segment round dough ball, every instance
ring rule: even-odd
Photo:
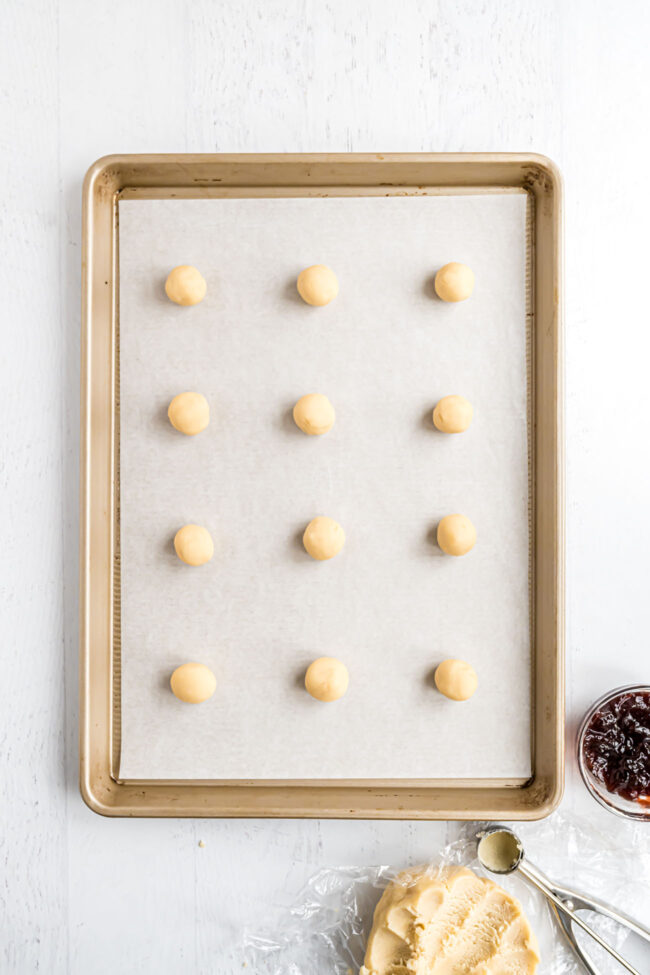
[[[457,262],[451,262],[440,268],[436,274],[434,284],[435,290],[439,298],[446,302],[458,302],[469,298],[474,288],[474,274],[468,266]]]
[[[328,517],[318,516],[309,523],[303,535],[303,543],[308,554],[317,560],[327,560],[332,558],[343,548],[345,541],[345,533],[342,527],[334,520]]]
[[[476,529],[469,518],[461,514],[451,514],[442,518],[438,525],[437,532],[438,545],[447,554],[455,556],[462,556],[472,549],[476,541]]]
[[[296,424],[304,433],[311,435],[320,435],[326,433],[333,427],[335,420],[335,411],[333,406],[325,395],[316,393],[305,395],[298,400],[293,409],[293,417]]]
[[[174,540],[174,547],[177,555],[185,563],[192,566],[200,566],[210,561],[214,553],[214,543],[208,530],[201,526],[193,524],[187,524],[177,531]]]
[[[346,666],[338,659],[331,657],[321,657],[312,662],[306,671],[305,680],[305,686],[310,695],[317,700],[325,702],[331,702],[339,699],[346,693],[349,682],[349,674]]]
[[[314,265],[307,268],[300,273],[297,280],[297,290],[304,301],[313,306],[323,306],[328,304],[337,296],[339,288],[337,276],[330,268],[324,265]]]
[[[467,399],[459,395],[450,395],[440,399],[433,412],[433,422],[436,428],[442,432],[454,434],[466,431],[472,422],[473,414],[473,407]]]
[[[478,678],[475,670],[471,665],[459,659],[447,659],[437,666],[434,676],[436,686],[441,693],[452,700],[459,701],[464,701],[470,698],[475,692],[478,686]]]
[[[178,699],[187,703],[200,703],[208,699],[214,694],[217,682],[214,673],[205,665],[194,662],[190,662],[177,667],[171,675],[170,684],[171,690]]]
[[[168,407],[168,417],[173,427],[181,433],[191,436],[198,434],[209,425],[209,405],[206,399],[202,394],[195,392],[183,392],[173,398]]]
[[[190,306],[198,304],[205,296],[207,289],[207,283],[201,274],[195,267],[187,265],[176,266],[166,278],[165,289],[168,298],[175,303],[182,306]]]

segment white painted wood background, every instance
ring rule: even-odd
[[[0,355],[2,519],[0,733],[0,971],[10,973],[209,973],[241,970],[236,944],[243,924],[258,919],[268,904],[290,901],[303,881],[320,865],[385,862],[399,864],[426,857],[455,826],[446,824],[226,821],[106,821],[83,806],[77,787],[77,555],[81,180],[90,161],[109,152],[206,151],[537,150],[556,159],[565,175],[568,470],[568,740],[571,747],[565,810],[579,809],[603,832],[633,839],[629,828],[588,801],[571,760],[576,721],[595,695],[617,684],[648,678],[650,499],[648,247],[650,200],[644,175],[650,148],[650,6],[643,0],[321,0],[4,0],[0,31],[0,287],[3,337]],[[650,828],[633,840],[648,852]]]

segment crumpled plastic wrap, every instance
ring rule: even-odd
[[[386,885],[408,864],[390,866],[342,867],[320,869],[306,884],[291,907],[278,912],[259,932],[247,932],[244,939],[244,958],[249,969],[257,975],[356,975],[363,963],[366,939],[372,925],[373,911]],[[528,858],[552,880],[601,899],[646,923],[650,914],[650,843],[638,827],[616,822],[616,828],[603,833],[577,817],[558,813],[541,823],[511,824],[522,840]],[[457,838],[436,853],[432,850],[431,869],[446,865],[464,865],[500,884],[520,901],[539,942],[541,959],[537,975],[578,975],[583,971],[569,947],[546,899],[516,873],[502,877],[485,873],[476,859],[476,834],[486,823],[459,824]],[[626,930],[611,921],[589,914],[584,918],[611,944],[625,955]],[[623,971],[587,935],[578,936],[603,975]]]

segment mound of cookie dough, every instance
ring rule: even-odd
[[[346,666],[338,659],[331,657],[322,657],[317,659],[308,667],[305,677],[305,687],[309,694],[317,700],[325,702],[332,702],[338,700],[346,693],[349,682],[349,674]]]
[[[198,304],[205,296],[207,289],[207,283],[197,268],[187,265],[182,265],[174,268],[167,277],[165,285],[165,291],[169,299],[180,306],[190,306]]]
[[[334,519],[319,515],[308,524],[303,536],[303,544],[308,554],[317,561],[328,560],[334,557],[343,547],[345,543],[345,533],[342,527]]]
[[[433,423],[438,430],[445,433],[456,434],[466,431],[472,422],[473,414],[473,408],[471,404],[465,397],[458,395],[447,395],[440,400],[433,411]]]
[[[337,296],[339,288],[337,276],[330,268],[324,265],[313,265],[303,270],[299,275],[297,281],[297,289],[302,299],[308,304],[314,306],[323,306],[328,304]]]
[[[461,514],[451,514],[442,518],[438,525],[437,532],[437,540],[440,547],[445,553],[454,556],[462,556],[471,550],[475,544],[477,535],[475,527],[469,518]]]
[[[457,302],[465,300],[471,296],[474,286],[474,274],[468,266],[457,262],[450,262],[442,267],[436,274],[434,284],[435,290],[439,298],[446,302]]]
[[[540,960],[537,941],[518,901],[492,881],[478,876],[466,867],[446,867],[433,872],[422,870],[400,874],[385,890],[376,908],[361,975],[497,975],[534,975]]]
[[[335,420],[335,410],[329,399],[323,394],[312,393],[305,395],[298,400],[293,409],[293,417],[296,424],[303,432],[309,435],[321,435],[326,433],[333,427]]]
[[[173,427],[180,432],[189,436],[195,436],[206,428],[209,423],[209,405],[206,399],[202,394],[195,392],[184,392],[175,396],[170,403],[168,409],[168,417]]]
[[[470,664],[462,660],[450,658],[441,662],[436,669],[434,679],[437,689],[445,696],[452,700],[459,701],[464,701],[472,697],[478,686],[478,678],[475,670]]]
[[[171,676],[170,682],[171,690],[178,699],[186,703],[201,703],[212,696],[216,688],[216,679],[214,673],[205,665],[194,662],[189,662],[176,668]]]
[[[214,545],[211,535],[205,527],[194,524],[187,524],[178,530],[174,539],[174,546],[177,556],[185,563],[192,566],[200,566],[210,561],[214,553]]]

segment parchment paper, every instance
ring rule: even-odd
[[[515,194],[428,197],[129,201],[119,203],[122,655],[122,778],[244,778],[527,777],[530,773],[529,511],[527,409],[526,196]],[[325,654],[341,658],[351,671],[349,692],[329,706],[312,700],[303,689],[304,670],[313,658]],[[218,690],[210,701],[196,707],[176,701],[168,687],[171,670],[190,659],[206,663],[217,674]],[[318,513],[338,519],[348,533],[344,552],[327,563],[313,562],[299,544],[304,525]],[[478,671],[480,687],[469,703],[449,702],[432,687],[433,668],[446,656],[467,659]],[[174,432],[165,415],[170,398],[184,390],[200,390],[211,403],[211,426],[193,439]],[[293,425],[290,408],[308,391],[328,394],[337,411],[336,427],[325,437],[306,437]],[[314,262],[330,265],[339,275],[340,295],[325,309],[305,306],[294,290],[298,271]],[[436,523],[444,514],[465,512],[478,527],[477,547],[462,559],[444,556],[434,544]],[[208,297],[195,308],[180,308],[167,300],[162,287],[169,269],[180,263],[196,264],[208,281]],[[476,271],[476,288],[471,300],[451,306],[436,299],[432,287],[434,271],[449,260],[462,260]],[[215,539],[215,558],[200,569],[183,565],[173,553],[172,536],[187,521],[207,526]],[[475,420],[467,433],[450,437],[435,430],[429,416],[439,397],[462,393],[475,405]]]

